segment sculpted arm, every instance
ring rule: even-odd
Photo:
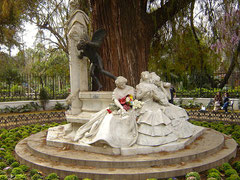
[[[114,90],[113,93],[113,98],[112,96],[114,104],[122,110],[124,110],[123,107],[116,96],[116,92]]]

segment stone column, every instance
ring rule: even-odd
[[[79,99],[79,91],[87,91],[88,89],[88,79],[87,64],[87,60],[86,58],[80,59],[78,58],[79,52],[77,49],[77,44],[79,41],[87,31],[87,24],[89,23],[89,19],[87,15],[82,11],[80,10],[76,10],[74,7],[74,1],[72,1],[70,5],[71,5],[71,10],[72,14],[68,22],[68,42],[69,50],[70,70],[71,94],[72,98],[71,105],[71,109],[70,114],[73,115],[78,115],[81,111],[82,104],[80,100]]]

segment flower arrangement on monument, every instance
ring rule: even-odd
[[[136,100],[136,99],[134,100],[132,95],[130,94],[128,94],[128,95],[120,99],[119,100],[120,104],[124,107],[122,108],[127,111],[131,109],[139,109],[143,106],[143,102]],[[112,102],[109,106],[108,110],[107,108],[108,113],[111,113],[116,110],[117,110],[121,109],[113,103]]]

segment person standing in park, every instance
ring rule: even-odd
[[[215,111],[219,110],[222,104],[222,99],[221,92],[217,92],[217,93],[214,98],[214,107],[213,111]]]
[[[228,112],[229,100],[228,93],[226,92],[225,91],[224,96],[223,107],[222,107],[225,111],[226,114]]]

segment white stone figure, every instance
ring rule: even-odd
[[[196,127],[187,121],[188,117],[185,110],[169,103],[168,104],[167,95],[159,87],[155,85],[156,79],[159,84],[160,78],[155,77],[158,75],[146,72],[142,72],[140,84],[136,88],[136,98],[144,102],[144,104],[140,111],[140,115],[138,119],[138,137],[137,144],[145,146],[157,146],[168,143],[177,141],[178,139],[191,137],[194,133]]]
[[[136,98],[144,102],[142,109],[141,107],[140,115],[137,122],[138,124],[138,133],[139,131],[137,143],[139,145],[151,146],[155,146],[172,142],[177,140],[177,136],[173,132],[171,125],[171,121],[163,112],[162,106],[158,103],[163,99],[165,100],[165,94],[161,92],[156,85],[152,83],[151,74],[146,71],[141,73],[141,79],[140,83],[136,87]]]
[[[107,144],[114,148],[129,147],[136,143],[137,138],[137,134],[136,115],[135,110],[131,109],[127,110],[120,102],[119,99],[125,98],[128,94],[129,95],[135,96],[135,91],[133,87],[126,85],[127,81],[128,80],[121,76],[115,80],[116,87],[113,92],[113,101],[115,105],[116,109],[110,112],[108,108],[102,110],[94,115],[90,120],[90,121],[85,124],[78,129],[75,136],[73,140],[82,143],[91,144],[100,142],[100,144]]]
[[[161,81],[160,77],[154,72],[149,73],[151,74],[151,79],[152,83],[153,83],[160,88],[160,89],[165,95],[168,100],[172,99],[171,98],[170,90],[171,86],[171,83]]]

